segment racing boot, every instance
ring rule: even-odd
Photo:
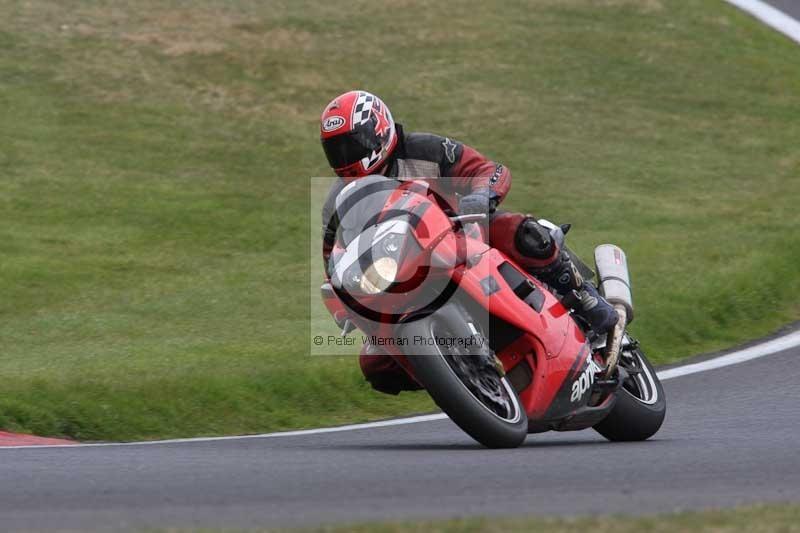
[[[585,281],[567,254],[563,253],[559,259],[539,277],[548,284],[562,297],[562,302],[588,323],[592,330],[599,334],[607,333],[616,325],[619,319],[618,313],[608,301],[602,296],[591,282]]]
[[[374,390],[387,394],[396,395],[403,391],[410,391],[421,390],[423,387],[413,379],[393,357],[370,343],[365,343],[359,357],[360,367],[365,378]]]
[[[608,332],[614,328],[619,320],[619,316],[617,312],[609,302],[601,295],[592,283],[584,281],[580,289],[576,291],[579,303],[574,308],[575,312],[589,323],[592,330],[599,334]]]

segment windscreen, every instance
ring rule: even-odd
[[[336,200],[336,211],[339,222],[339,230],[342,245],[346,247],[360,234],[378,222],[378,215],[383,210],[390,195],[400,186],[401,182],[381,176],[374,175],[359,179],[351,183],[340,192]]]

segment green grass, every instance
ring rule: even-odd
[[[590,531],[594,533],[638,533],[642,532],[663,533],[705,532],[724,533],[789,533],[800,532],[800,505],[758,505],[725,510],[710,510],[656,515],[644,517],[616,516],[565,518],[475,518],[434,521],[382,523],[283,530],[271,529],[251,529],[247,531],[310,533],[516,533],[536,532],[561,533]],[[186,530],[174,529],[168,531],[177,533]],[[227,529],[203,531],[234,531]]]
[[[354,421],[431,409],[424,394],[383,397],[367,389],[353,357],[309,357],[309,223],[309,176],[328,174],[318,142],[317,116],[331,96],[357,86],[379,93],[408,128],[445,133],[469,143],[512,168],[516,179],[506,206],[575,225],[570,242],[585,255],[599,242],[613,241],[625,248],[632,264],[638,315],[633,328],[658,363],[757,337],[800,317],[800,231],[800,48],[725,4],[701,0],[583,0],[491,3],[375,2],[115,1],[0,1],[0,326],[0,427],[87,439],[128,439],[249,432]]]

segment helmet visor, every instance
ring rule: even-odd
[[[323,148],[331,168],[336,169],[351,165],[370,155],[372,150],[360,142],[357,136],[349,133],[322,140]]]
[[[345,134],[339,135],[326,139],[322,139],[323,148],[331,168],[336,169],[349,166],[365,158],[370,156],[372,152],[380,149],[380,143],[375,137],[374,132],[367,128],[359,128]]]

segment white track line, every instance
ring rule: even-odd
[[[761,344],[724,355],[708,360],[660,371],[656,374],[662,381],[737,364],[800,346],[800,330]]]
[[[121,443],[84,443],[64,445],[18,446],[0,447],[0,449],[56,448],[105,447],[138,446],[168,444],[245,440],[312,435],[404,425],[447,419],[444,413],[435,414],[343,426],[263,434],[236,436],[191,438]],[[701,362],[664,370],[656,374],[662,381],[737,364],[800,346],[800,330],[758,345]],[[724,0],[749,13],[769,26],[782,33],[800,44],[800,22],[775,8],[759,0]]]
[[[760,0],[725,0],[729,3],[750,14],[767,25],[800,44],[800,22],[774,7]]]
[[[442,413],[423,415],[411,417],[332,427],[249,435],[212,437],[201,437],[132,442],[88,443],[43,445],[0,446],[0,453],[6,449],[28,449],[104,447],[141,446],[153,445],[226,441],[232,441],[313,435],[384,427],[410,424],[447,419],[446,415]]]
[[[444,413],[432,414],[366,423],[332,427],[252,435],[190,438],[120,443],[87,443],[56,445],[29,445],[0,447],[0,451],[8,449],[29,449],[103,447],[139,446],[226,441],[239,441],[283,437],[293,437],[352,431],[413,424],[448,419]],[[800,330],[769,341],[708,360],[660,371],[656,374],[662,381],[737,364],[780,352],[800,346]]]

